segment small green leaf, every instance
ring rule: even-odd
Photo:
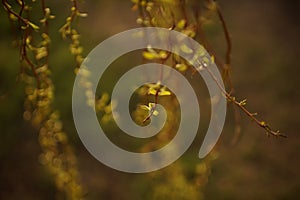
[[[213,55],[211,57],[211,63],[214,64],[215,63],[215,59]]]
[[[167,51],[160,51],[159,53],[159,57],[162,59],[166,59],[168,55],[166,52]]]
[[[186,24],[186,20],[184,19],[180,20],[177,24],[177,27],[181,29],[185,28]]]
[[[240,107],[241,106],[245,106],[247,102],[247,99],[245,99],[239,102]]]
[[[176,64],[175,68],[179,70],[180,71],[186,71],[187,69],[187,65],[186,65],[182,63],[183,64]]]
[[[153,113],[154,116],[156,116],[160,113],[158,111],[154,110]]]
[[[166,96],[171,95],[171,92],[165,89],[167,88],[164,87],[162,88],[161,88],[158,95],[161,96]]]
[[[163,92],[159,92],[159,96],[167,96],[171,95],[171,92],[167,91],[161,91]]]
[[[28,22],[28,23],[34,30],[38,30],[39,28],[39,27],[31,22]]]
[[[182,30],[182,33],[185,34],[190,37],[194,38],[196,35],[195,31],[194,30],[189,28],[189,29]]]
[[[40,47],[42,48],[38,48],[37,50],[36,57],[35,55],[36,60],[39,60],[49,55],[48,54],[46,47]]]
[[[151,52],[145,51],[143,53],[143,57],[146,59],[151,60],[159,58],[159,56],[158,55]]]
[[[155,95],[157,94],[157,89],[153,88],[149,88],[148,93],[148,94]]]
[[[185,44],[181,45],[183,46],[180,46],[181,51],[187,54],[192,54],[193,52],[194,51]]]
[[[148,106],[144,105],[140,105],[139,107],[144,110],[149,111],[150,110]]]
[[[82,17],[87,17],[89,15],[86,13],[82,13],[78,12],[77,15],[77,16]]]

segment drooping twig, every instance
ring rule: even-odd
[[[259,126],[263,128],[267,133],[269,135],[278,136],[282,137],[287,138],[287,136],[279,131],[280,130],[273,130],[266,122],[262,121],[261,121],[256,117],[257,113],[253,113],[249,111],[245,108],[246,102],[246,100],[238,101],[237,101],[235,97],[230,95],[220,84],[216,77],[215,76],[207,66],[201,64],[201,63],[197,63],[199,64],[208,71],[208,72],[219,88],[223,94],[229,101],[233,103],[238,107],[248,116]]]

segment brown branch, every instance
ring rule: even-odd
[[[210,55],[214,55],[215,59],[215,61],[217,64],[217,65],[221,67],[224,72],[226,67],[225,65],[221,59],[219,57],[215,51],[212,47],[212,46],[207,38],[205,33],[203,29],[202,28],[202,24],[199,20],[199,17],[196,15],[195,17],[197,21],[197,36],[199,36],[199,40],[201,41],[201,45],[203,45],[207,51],[208,51]]]
[[[231,79],[231,65],[232,47],[232,43],[228,28],[225,20],[220,8],[218,4],[217,4],[216,8],[217,14],[221,23],[225,38],[227,46],[226,55],[226,63],[224,67],[223,74],[223,76],[224,80],[228,82],[230,89],[230,94],[234,93],[234,88]],[[235,126],[235,130],[234,131],[235,135],[232,141],[232,143],[236,143],[241,133],[241,118],[240,114],[237,109],[237,107],[233,107],[234,111]]]
[[[44,25],[44,32],[47,36],[48,38],[49,34],[49,24],[48,19],[46,19]],[[46,45],[45,48],[46,46],[47,55],[45,59],[46,59],[45,63],[48,63],[49,61],[49,56],[50,52],[49,49],[49,45],[48,41]],[[46,17],[46,5],[45,0],[42,0],[41,3],[44,16]]]
[[[226,91],[220,84],[217,79],[208,67],[199,63],[204,68],[208,71],[210,75],[213,79],[221,91],[226,97],[230,102],[232,102],[238,107],[248,116],[259,126],[263,128],[267,133],[268,135],[272,135],[278,137],[278,136],[286,138],[288,137],[284,134],[283,134],[278,130],[276,131],[271,128],[266,122],[262,121],[255,117],[256,115],[256,114],[249,111],[244,107],[244,104],[236,100],[236,98],[228,93]]]
[[[223,16],[219,7],[218,5],[217,8],[217,13],[219,18],[221,22],[225,37],[227,45],[226,58],[226,64],[230,65],[231,63],[231,56],[232,48],[232,44],[229,32],[227,26],[227,25]]]
[[[27,51],[26,47],[27,47],[26,41],[28,37],[28,31],[29,31],[28,27],[32,27],[30,25],[30,21],[26,19],[24,19],[21,15],[24,9],[24,3],[22,0],[20,14],[17,13],[10,8],[10,6],[6,0],[2,0],[2,3],[5,8],[7,11],[9,13],[15,16],[20,21],[24,23],[24,24],[28,26],[26,27],[20,48],[21,60],[22,61],[24,60],[30,67],[37,82],[37,87],[40,88],[40,79],[37,73],[34,65],[28,57],[27,55]]]
[[[7,11],[8,12],[13,15],[17,18],[18,18],[19,21],[21,21],[28,26],[30,26],[29,21],[26,19],[25,19],[20,15],[11,9],[10,6],[6,0],[2,0],[2,3],[5,8]],[[23,11],[22,7],[23,8],[25,7],[23,7],[24,5],[23,3],[22,6],[21,11]]]
[[[233,85],[231,81],[231,63],[232,45],[231,39],[228,28],[222,13],[218,5],[217,5],[216,9],[218,17],[221,22],[222,27],[224,34],[227,46],[226,54],[225,58],[225,62],[226,64],[224,66],[223,77],[228,83],[231,90],[230,93],[234,91]]]
[[[34,65],[30,59],[28,58],[27,53],[26,45],[26,41],[28,37],[28,36],[25,32],[24,34],[23,43],[21,47],[21,59],[26,61],[26,63],[30,66],[31,70],[32,71],[37,83],[37,88],[40,88],[41,84],[40,78],[37,73]]]
[[[21,8],[19,12],[19,16],[23,16],[22,15],[25,5],[24,0],[20,0],[20,3]],[[18,2],[19,4],[19,1],[17,1]]]

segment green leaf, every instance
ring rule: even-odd
[[[140,105],[139,107],[144,110],[149,111],[150,110],[148,106],[144,105]]]
[[[171,95],[171,92],[167,90],[166,90],[165,86],[164,88],[160,89],[160,91],[158,95],[161,96],[166,96]]]
[[[156,116],[160,113],[158,111],[154,110],[153,113],[154,116]]]
[[[38,26],[31,22],[28,22],[29,25],[35,30],[39,30],[39,26]]]
[[[181,20],[177,23],[177,27],[181,29],[183,29],[186,25],[186,20],[183,19]]]
[[[175,68],[179,70],[180,71],[186,71],[187,69],[187,65],[186,65],[182,63],[183,64],[176,64]]]
[[[143,53],[143,57],[146,59],[151,60],[159,58],[159,56],[158,55],[151,52],[145,51]]]
[[[148,94],[155,95],[157,94],[157,89],[152,87],[150,89],[149,87]]]
[[[183,46],[180,46],[181,51],[187,54],[192,54],[193,52],[194,51],[185,44],[181,45]]]

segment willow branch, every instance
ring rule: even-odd
[[[282,137],[287,138],[287,136],[279,131],[280,130],[273,130],[266,122],[262,121],[261,121],[256,117],[254,117],[258,114],[251,112],[245,108],[245,104],[243,102],[245,101],[238,102],[235,97],[230,95],[220,84],[218,80],[208,67],[204,65],[201,65],[201,63],[198,63],[206,69],[217,85],[221,91],[226,97],[230,102],[232,102],[239,108],[248,116],[259,126],[265,130],[267,132],[268,136],[271,135],[278,137],[278,136]]]

